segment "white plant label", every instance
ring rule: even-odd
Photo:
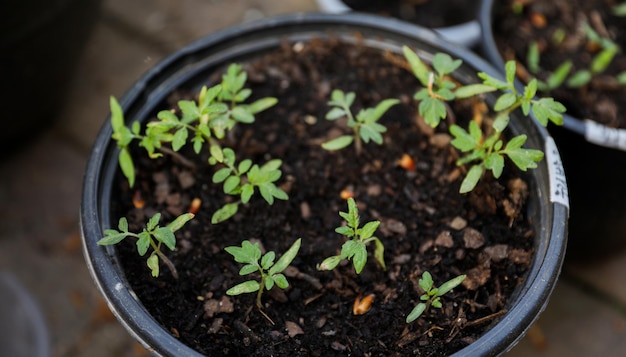
[[[563,165],[555,143],[552,137],[548,137],[546,141],[546,148],[545,150],[550,182],[550,198],[551,202],[562,204],[569,209],[569,195]]]
[[[608,127],[588,119],[585,119],[585,137],[587,141],[602,146],[626,151],[626,130]]]

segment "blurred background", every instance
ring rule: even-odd
[[[142,74],[168,55],[195,40],[225,27],[277,14],[301,11],[318,11],[318,4],[313,0],[26,0],[1,2],[0,9],[0,60],[1,97],[0,160],[0,356],[16,356],[8,347],[18,345],[29,356],[38,356],[38,347],[52,356],[147,356],[147,352],[130,337],[108,310],[89,275],[82,255],[78,219],[83,170],[93,142],[108,113],[109,96],[121,97]],[[626,356],[626,252],[591,263],[567,261],[561,278],[545,312],[526,337],[508,355],[515,356]]]

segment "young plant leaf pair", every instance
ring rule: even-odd
[[[425,271],[417,284],[424,290],[424,294],[419,297],[422,302],[418,303],[406,317],[406,323],[411,323],[417,319],[431,306],[437,308],[442,308],[441,297],[459,285],[464,281],[467,275],[460,275],[442,284],[438,287],[434,287],[434,282],[431,275],[428,271]]]
[[[340,216],[345,219],[346,225],[336,228],[335,231],[349,239],[342,246],[340,255],[332,256],[325,259],[322,263],[317,266],[317,270],[333,270],[343,259],[352,260],[356,273],[359,274],[363,269],[367,261],[367,245],[371,242],[375,243],[374,256],[383,269],[386,269],[384,258],[384,245],[374,234],[380,224],[380,221],[373,221],[366,223],[363,227],[359,227],[360,223],[357,205],[353,198],[348,198],[348,212],[339,212]]]

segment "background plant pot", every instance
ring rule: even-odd
[[[241,25],[211,35],[177,52],[156,66],[137,82],[120,101],[128,120],[144,122],[158,110],[167,107],[165,99],[176,88],[195,88],[219,68],[229,63],[252,57],[288,42],[294,42],[331,35],[350,40],[358,31],[367,45],[398,52],[403,44],[419,49],[426,59],[434,53],[444,51],[464,60],[466,68],[460,75],[467,80],[473,80],[478,69],[499,77],[497,70],[465,48],[447,44],[432,32],[395,19],[361,14],[330,15],[326,14],[294,14]],[[545,307],[559,274],[566,244],[566,229],[568,212],[566,188],[558,153],[546,131],[529,120],[512,123],[513,134],[523,131],[529,134],[528,146],[546,151],[548,157],[539,164],[539,168],[529,173],[531,196],[529,208],[536,233],[534,244],[536,255],[524,283],[513,296],[507,313],[480,338],[456,354],[476,356],[496,355],[508,350],[519,340]],[[81,210],[81,229],[85,258],[93,278],[115,315],[135,338],[158,355],[185,356],[198,354],[175,338],[152,318],[138,300],[126,280],[115,247],[99,247],[96,243],[103,235],[103,229],[117,225],[112,221],[111,208],[114,199],[113,190],[114,177],[118,168],[116,143],[111,140],[112,131],[107,119],[97,138],[85,172]]]
[[[592,262],[617,253],[626,248],[626,199],[626,183],[626,130],[607,127],[588,119],[578,118],[565,114],[563,127],[550,126],[549,130],[554,137],[561,154],[570,189],[570,198],[573,208],[571,212],[567,258],[579,262]],[[492,14],[498,3],[493,0],[484,0],[481,5],[479,17],[483,39],[481,50],[485,57],[498,68],[503,68],[504,60],[497,46],[492,29]]]
[[[6,272],[0,272],[0,356],[25,357],[45,357],[50,356],[50,345],[47,328],[40,310],[30,294],[19,283],[14,276]]]
[[[417,5],[407,3],[407,9],[396,14],[392,12],[392,6],[397,4],[391,4],[387,1],[375,0],[366,1],[360,0],[356,1],[330,0],[316,0],[321,11],[331,13],[342,13],[350,11],[371,12],[374,6],[378,9],[388,7],[387,15],[394,16],[402,20],[413,22],[418,25],[430,28],[450,42],[470,47],[474,46],[480,42],[480,26],[477,20],[478,8],[478,1],[468,0],[442,0],[430,1]],[[442,19],[446,23],[433,23],[433,19]],[[420,13],[415,13],[417,8]]]
[[[50,126],[64,103],[64,97],[76,65],[99,10],[100,0],[28,0],[24,1],[7,1],[0,3],[0,73],[4,89],[0,98],[0,105],[3,109],[2,130],[0,134],[0,150],[4,153],[27,140],[40,131]]]

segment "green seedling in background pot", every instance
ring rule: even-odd
[[[377,121],[392,107],[400,101],[396,99],[385,99],[373,108],[362,109],[355,117],[352,113],[351,107],[355,99],[355,93],[352,92],[346,93],[340,90],[334,90],[331,94],[331,100],[328,104],[333,108],[326,114],[326,120],[336,120],[343,117],[348,117],[347,126],[353,129],[353,135],[344,135],[326,142],[321,145],[325,150],[339,150],[348,146],[354,142],[357,155],[361,154],[362,148],[362,142],[369,143],[370,140],[379,145],[383,144],[383,139],[382,134],[388,129]]]
[[[136,243],[138,254],[143,257],[151,246],[153,250],[147,260],[147,265],[150,269],[153,277],[158,277],[160,273],[159,268],[159,259],[163,261],[169,269],[173,277],[178,279],[178,274],[174,265],[162,251],[163,244],[172,251],[175,249],[176,241],[174,233],[185,225],[185,224],[195,216],[190,213],[183,214],[163,228],[158,225],[161,217],[160,213],[156,213],[148,222],[146,228],[140,233],[136,234],[129,231],[128,223],[125,217],[120,218],[118,226],[119,231],[112,229],[104,230],[105,236],[96,243],[104,246],[117,244],[126,238],[131,237],[137,239]]]
[[[256,303],[259,310],[262,311],[262,304],[261,300],[263,291],[265,290],[269,291],[275,286],[285,290],[289,285],[287,279],[282,273],[291,263],[297,255],[301,245],[301,240],[299,237],[288,250],[275,262],[275,252],[270,251],[262,255],[259,243],[252,243],[247,240],[243,241],[240,247],[234,246],[226,247],[225,250],[234,257],[235,261],[239,263],[245,264],[238,273],[243,276],[258,272],[261,278],[260,281],[254,280],[249,280],[234,286],[225,292],[228,295],[236,295],[257,292]]]
[[[347,225],[335,229],[336,232],[343,235],[349,239],[342,245],[341,254],[327,258],[322,263],[317,266],[317,270],[333,270],[343,259],[352,260],[356,273],[360,274],[367,261],[367,244],[373,241],[375,244],[374,256],[383,269],[386,269],[384,258],[384,245],[374,234],[381,221],[373,221],[366,223],[363,227],[359,228],[359,218],[358,209],[353,198],[348,198],[348,212],[339,212],[340,216],[345,219]]]
[[[441,297],[456,287],[461,284],[466,277],[466,275],[460,275],[442,284],[438,287],[434,287],[434,282],[431,275],[428,271],[425,271],[419,281],[419,286],[423,289],[425,293],[419,297],[422,302],[418,303],[406,317],[406,323],[411,323],[420,317],[431,306],[437,308],[442,308]]]
[[[274,198],[287,199],[287,194],[273,184],[281,175],[279,160],[274,160],[260,167],[252,164],[250,160],[244,160],[236,167],[234,150],[222,147],[219,141],[229,133],[237,123],[254,123],[256,114],[276,105],[277,99],[270,97],[259,99],[249,104],[244,103],[252,94],[250,89],[244,87],[248,76],[238,64],[231,64],[222,78],[221,83],[209,88],[203,86],[196,100],[182,100],[178,102],[180,117],[174,111],[164,110],[159,112],[157,116],[158,120],[147,123],[144,135],[138,122],[134,122],[130,127],[126,126],[122,109],[116,99],[111,97],[110,102],[113,133],[112,137],[117,143],[120,150],[118,160],[121,169],[132,188],[135,180],[135,169],[129,148],[130,143],[134,140],[138,140],[140,146],[144,147],[150,157],[155,159],[164,153],[173,154],[189,165],[193,165],[177,153],[190,141],[194,151],[198,155],[207,142],[209,150],[209,164],[213,165],[222,164],[226,166],[214,174],[213,181],[217,183],[224,182],[224,190],[226,194],[240,195],[240,201],[235,204],[227,204],[214,213],[212,223],[220,223],[236,213],[240,203],[247,203],[254,190],[253,187],[258,187],[263,197],[271,206]],[[164,144],[169,144],[171,148],[167,148]]]
[[[467,193],[474,188],[486,170],[490,170],[495,178],[499,178],[504,168],[504,156],[508,157],[518,168],[524,171],[530,168],[535,168],[544,155],[540,150],[522,148],[528,137],[524,133],[512,138],[505,144],[502,134],[508,126],[511,113],[520,107],[526,117],[532,112],[541,125],[547,126],[549,121],[562,126],[565,106],[551,98],[534,99],[537,89],[537,81],[533,80],[521,92],[516,89],[514,82],[516,69],[514,60],[507,62],[505,68],[506,80],[503,81],[483,72],[476,74],[483,82],[463,86],[450,79],[456,69],[462,64],[461,60],[455,60],[446,54],[436,53],[432,63],[433,71],[409,48],[404,46],[404,55],[416,77],[425,86],[414,95],[419,102],[418,112],[430,126],[437,127],[442,119],[446,119],[448,111],[447,102],[481,95],[488,92],[502,91],[492,108],[495,116],[491,127],[486,130],[477,122],[471,121],[467,130],[457,125],[451,125],[449,130],[453,137],[451,144],[466,155],[457,161],[457,165],[471,165],[460,187],[460,193]]]

